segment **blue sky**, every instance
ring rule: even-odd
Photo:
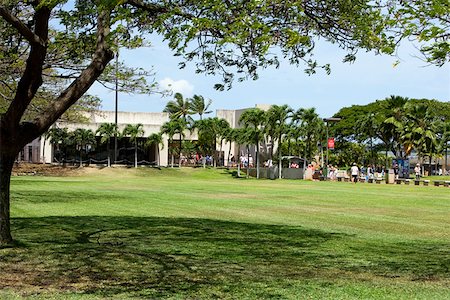
[[[295,67],[284,61],[278,69],[271,68],[262,71],[257,81],[250,80],[242,82],[235,82],[231,90],[221,92],[214,90],[213,85],[219,82],[221,78],[195,74],[193,64],[182,70],[178,68],[179,58],[174,56],[168,47],[158,37],[152,41],[152,47],[132,50],[121,50],[120,59],[130,66],[137,66],[156,71],[155,80],[163,86],[170,82],[176,91],[187,97],[197,94],[213,100],[211,109],[235,109],[253,107],[257,104],[289,104],[293,109],[315,107],[321,117],[330,117],[341,108],[355,104],[365,104],[394,95],[398,95],[411,98],[424,98],[450,101],[450,63],[443,67],[428,65],[417,57],[420,53],[411,45],[403,45],[399,50],[396,57],[376,55],[362,51],[357,55],[356,63],[341,63],[345,53],[334,45],[319,43],[314,55],[321,64],[331,63],[331,75],[319,70],[317,74],[309,76],[303,72],[304,66]],[[137,112],[161,112],[172,97],[161,98],[160,94],[148,95],[135,95],[119,94],[119,110]],[[114,110],[114,93],[97,85],[88,92],[102,98],[102,110]],[[393,66],[398,59],[400,64]]]

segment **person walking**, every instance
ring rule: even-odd
[[[414,169],[415,174],[415,178],[416,180],[420,180],[420,165],[421,164],[417,163]]]
[[[356,185],[357,181],[359,173],[359,169],[356,164],[357,163],[353,163],[353,166],[351,168],[351,173],[353,181]]]

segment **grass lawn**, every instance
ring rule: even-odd
[[[226,170],[194,169],[87,169],[69,177],[18,176],[12,178],[12,230],[17,243],[15,247],[0,249],[0,299],[15,299],[27,297],[34,299],[122,299],[127,298],[218,299],[450,299],[450,188],[432,186],[357,184],[338,182],[312,182],[293,180],[274,180],[236,179]]]

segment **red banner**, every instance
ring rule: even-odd
[[[335,142],[334,137],[330,137],[332,138],[328,138],[328,149],[329,149],[333,150],[334,148]]]

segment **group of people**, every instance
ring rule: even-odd
[[[385,173],[385,169],[383,166],[379,166],[369,165],[366,167],[359,168],[356,163],[353,163],[352,167],[350,169],[351,176],[352,178],[352,182],[356,183],[358,181],[358,177],[364,177],[366,182],[370,179],[379,178],[384,178]]]

